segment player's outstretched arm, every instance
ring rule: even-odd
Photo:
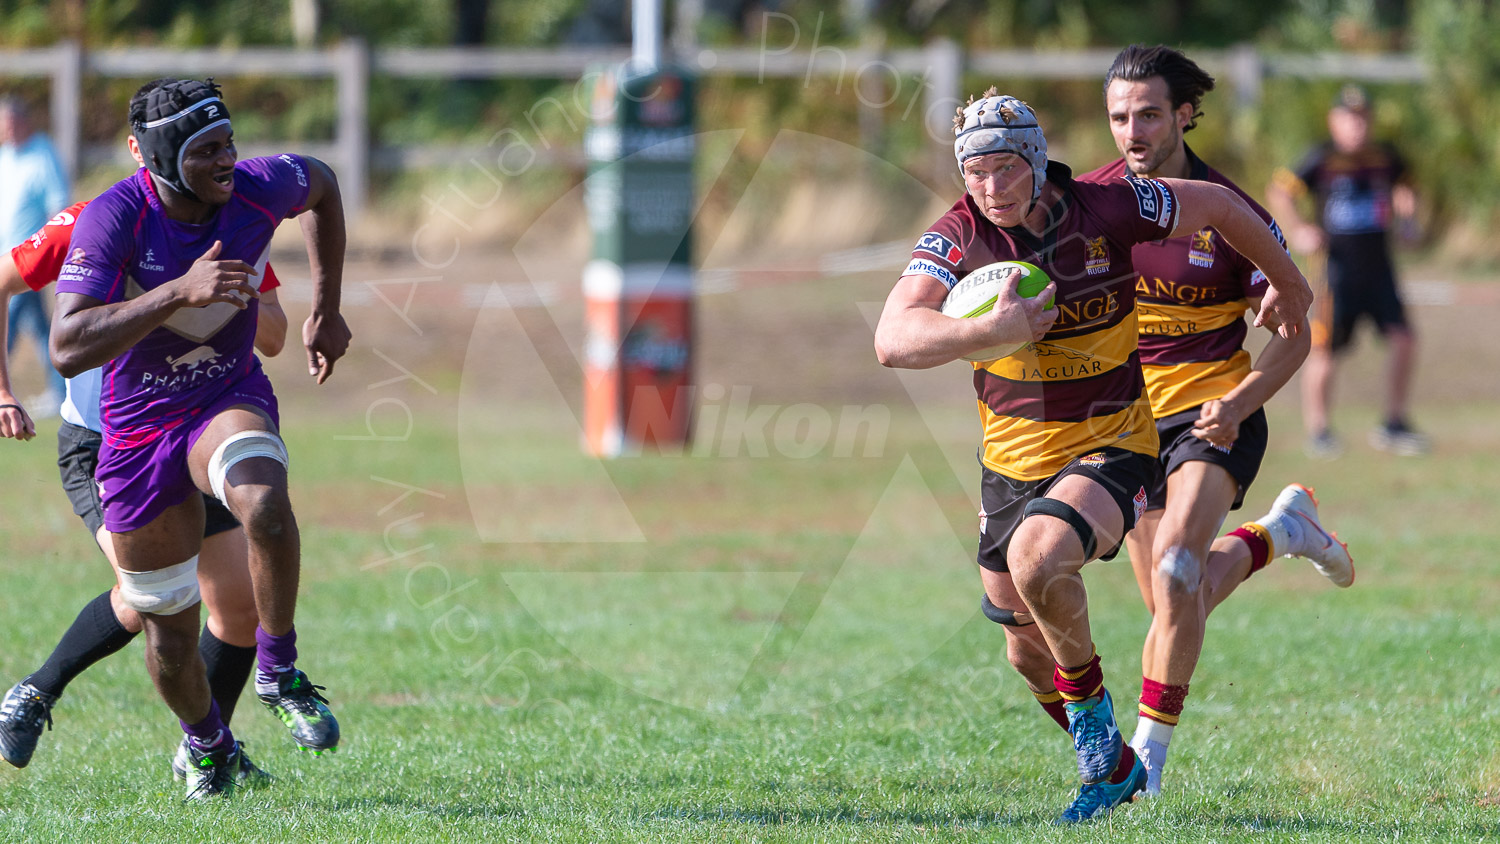
[[[345,217],[336,176],[327,165],[317,159],[305,158],[309,166],[308,210],[300,219],[309,256],[314,286],[312,313],[303,325],[303,338],[308,357],[309,372],[321,385],[331,375],[335,362],[345,354],[352,335],[340,312],[342,276],[346,242]]]
[[[970,319],[958,319],[947,316],[938,311],[948,291],[942,283],[927,275],[909,275],[901,277],[889,295],[875,333],[875,350],[880,364],[892,368],[923,369],[938,366],[984,348],[1005,344],[1022,344],[1039,340],[1055,321],[1058,310],[1043,310],[1055,293],[1055,282],[1049,281],[1048,286],[1032,298],[1022,297],[1018,290],[1020,275],[1018,269],[1006,280],[990,313]]]
[[[1239,424],[1263,405],[1287,383],[1307,357],[1311,345],[1310,334],[1305,328],[1290,338],[1274,333],[1258,357],[1250,374],[1218,401],[1206,403],[1194,427],[1193,436],[1223,447],[1231,447],[1237,438]],[[1259,298],[1251,300],[1250,308],[1253,313],[1260,308]]]
[[[7,253],[0,263],[0,438],[14,438],[22,441],[32,439],[35,435],[35,424],[13,393],[9,377],[7,348],[8,344],[8,314],[10,297],[29,289],[25,283],[12,257]]]
[[[1218,230],[1229,244],[1257,266],[1266,276],[1271,288],[1263,298],[1255,323],[1277,330],[1283,337],[1292,337],[1301,330],[1312,301],[1312,291],[1302,273],[1267,225],[1238,194],[1220,185],[1199,181],[1164,179],[1177,195],[1180,203],[1176,232],[1193,232],[1210,225]]]
[[[54,314],[50,342],[52,362],[59,373],[69,378],[104,364],[129,349],[181,308],[196,308],[226,301],[243,310],[250,297],[258,297],[258,291],[247,281],[256,269],[242,261],[217,260],[223,244],[217,240],[192,266],[186,275],[161,285],[134,299],[108,304],[97,298],[79,293],[59,292]]]

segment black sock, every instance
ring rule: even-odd
[[[73,679],[93,664],[125,647],[138,634],[127,631],[119,622],[112,608],[110,591],[106,591],[94,599],[82,609],[44,664],[26,680],[31,684],[49,695],[60,695]]]
[[[206,665],[208,681],[213,698],[217,701],[222,719],[226,725],[230,722],[238,701],[246,685],[255,662],[257,650],[255,646],[241,647],[224,642],[211,633],[206,624],[200,636],[199,651]]]

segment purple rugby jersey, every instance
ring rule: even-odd
[[[169,219],[145,168],[109,188],[80,214],[57,285],[58,293],[81,293],[108,304],[132,299],[181,276],[218,240],[223,242],[219,260],[242,260],[262,270],[272,235],[279,223],[302,210],[309,192],[306,163],[299,156],[285,154],[239,161],[236,165],[233,196],[207,224],[190,224]],[[261,370],[253,349],[259,303],[253,299],[244,311],[224,302],[204,308],[184,308],[104,367],[100,418],[106,442],[119,449],[146,444],[183,424]],[[250,283],[258,289],[262,276],[253,276]]]

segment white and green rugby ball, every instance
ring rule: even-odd
[[[1049,278],[1045,272],[1030,263],[1015,261],[1000,261],[977,269],[955,284],[943,301],[940,310],[946,316],[957,318],[972,318],[988,313],[992,310],[1010,270],[1019,269],[1022,274],[1018,284],[1018,291],[1022,297],[1033,298],[1047,286]],[[965,355],[962,359],[972,362],[985,362],[1011,356],[1029,344],[1023,343],[990,347]],[[1054,308],[1054,301],[1049,300],[1044,308]]]

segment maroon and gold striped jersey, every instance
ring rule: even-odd
[[[1251,372],[1251,358],[1243,346],[1248,329],[1244,317],[1252,299],[1263,296],[1267,290],[1265,275],[1224,241],[1221,234],[1210,227],[1186,235],[1136,245],[1130,254],[1137,274],[1136,287],[1140,334],[1139,345],[1147,392],[1155,418],[1161,419],[1223,397]],[[1222,185],[1238,193],[1267,224],[1284,247],[1285,240],[1270,214],[1219,172],[1208,166],[1189,150],[1190,179]],[[1122,158],[1081,177],[1080,181],[1108,183],[1128,174]]]
[[[984,432],[981,460],[991,470],[1016,480],[1040,480],[1059,473],[1072,459],[1109,445],[1155,457],[1159,446],[1149,404],[1143,397],[1143,379],[1137,345],[1135,277],[1130,258],[1134,244],[1168,237],[1177,224],[1177,196],[1161,181],[1117,179],[1103,184],[1074,181],[1067,166],[1051,161],[1046,176],[1064,195],[1051,210],[1046,230],[1039,235],[1022,228],[1004,229],[989,222],[966,194],[919,239],[904,275],[928,275],[951,287],[970,272],[996,261],[1019,260],[1037,265],[1057,283],[1058,319],[1043,339],[1006,358],[974,366],[974,380]]]

